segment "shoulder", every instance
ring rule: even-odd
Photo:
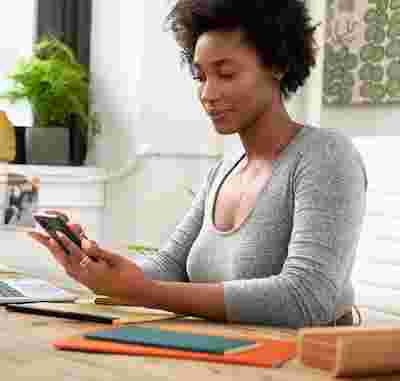
[[[315,175],[321,174],[325,179],[328,175],[337,176],[358,176],[363,177],[366,186],[366,169],[362,158],[351,138],[334,129],[328,129],[309,127],[303,139],[298,150],[300,158],[297,169],[300,171],[302,170]]]
[[[345,157],[353,156],[361,159],[360,155],[356,147],[352,141],[351,138],[334,129],[327,129],[311,127],[308,127],[309,130],[304,139],[303,142],[302,152],[304,157],[314,157],[317,155],[321,155],[328,158],[337,159],[345,154]]]
[[[299,149],[302,158],[310,164],[319,165],[317,164],[333,162],[337,164],[346,160],[355,161],[358,165],[363,165],[361,155],[352,141],[351,138],[336,130],[332,129],[325,129],[312,127],[308,127],[308,130]]]

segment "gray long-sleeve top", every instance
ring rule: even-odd
[[[148,277],[159,280],[222,283],[224,288],[224,299],[227,318],[231,322],[253,323],[294,327],[294,328],[331,323],[345,306],[351,306],[354,301],[354,293],[350,278],[364,215],[367,182],[365,170],[361,157],[349,139],[335,131],[304,126],[273,163],[272,176],[257,197],[255,207],[238,229],[227,232],[217,231],[213,221],[214,204],[222,183],[245,156],[242,152],[220,161],[208,174],[190,209],[170,238],[155,256],[136,258]]]

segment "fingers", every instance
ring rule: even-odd
[[[57,253],[62,251],[62,248],[54,239],[47,235],[41,233],[35,232],[29,232],[28,235],[29,235],[35,240],[48,249],[54,254],[54,252],[58,252]]]
[[[63,248],[52,238],[46,235],[36,232],[29,232],[28,235],[43,246],[47,248],[51,253],[58,263],[60,263],[63,267],[67,266],[68,260],[65,255]]]
[[[81,250],[78,246],[62,233],[58,232],[57,237],[69,252],[69,255],[65,255],[63,252],[63,265],[65,270],[67,274],[76,280],[80,282],[89,275],[87,274],[92,271],[91,268],[95,261],[88,256],[85,251]]]
[[[36,241],[40,243],[42,245],[48,248],[50,237],[46,235],[42,234],[38,232],[28,232],[28,235]]]
[[[119,257],[119,256],[107,251],[100,248],[99,247],[95,241],[85,239],[83,240],[82,241],[82,249],[86,252],[88,256],[95,260],[101,260],[106,262],[110,265],[116,265],[118,261]]]
[[[81,278],[82,273],[87,273],[93,270],[100,270],[106,266],[112,266],[118,263],[119,256],[106,251],[99,248],[96,242],[85,239],[82,240],[82,250],[75,243],[70,240],[63,234],[59,232],[56,236],[71,255],[66,255],[62,247],[52,238],[40,233],[32,232],[28,234],[34,239],[44,246],[48,248],[55,258],[64,268],[69,275],[76,279]]]
[[[79,263],[80,267],[85,268],[88,266],[91,261],[90,257],[89,257],[85,255],[81,261]]]
[[[69,228],[73,231],[74,234],[82,240],[83,239],[87,239],[87,237],[84,230],[81,225],[77,224],[67,224]]]
[[[83,253],[81,252],[81,248],[67,237],[66,235],[60,232],[57,232],[57,237],[61,242],[62,245],[67,249],[69,253],[69,257],[73,258],[76,257],[83,257]]]
[[[57,240],[43,234],[35,232],[32,232],[28,234],[35,240],[47,248],[51,253],[55,259],[64,269],[69,276],[89,288],[93,287],[93,281],[101,274],[105,274],[111,268],[110,264],[105,261],[98,259],[102,257],[102,254],[92,257],[90,257],[86,250],[82,250],[62,233],[57,234]],[[85,239],[84,241],[86,247],[90,248],[90,253],[95,254],[98,249],[97,244],[93,241],[89,241]],[[71,255],[66,255],[63,248],[57,243],[58,239]]]

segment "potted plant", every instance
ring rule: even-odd
[[[46,36],[33,46],[33,55],[28,59],[20,59],[9,76],[12,81],[12,86],[0,97],[8,100],[12,103],[22,100],[27,100],[31,105],[35,121],[34,128],[26,128],[26,157],[28,163],[37,164],[83,164],[86,154],[88,131],[92,121],[89,112],[89,72],[83,65],[79,64],[72,50],[64,43],[56,38]],[[75,155],[79,144],[80,155]]]

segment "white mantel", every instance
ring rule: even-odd
[[[91,167],[8,165],[8,172],[16,172],[29,177],[36,176],[40,178],[39,209],[55,209],[64,211],[74,220],[78,221],[87,228],[88,235],[93,240],[102,240],[104,230],[105,188],[106,171],[102,169]],[[0,252],[0,264],[15,269],[48,279],[65,280],[69,286],[73,286],[60,267],[46,250],[35,243],[24,232],[20,232],[0,230],[1,247]]]

